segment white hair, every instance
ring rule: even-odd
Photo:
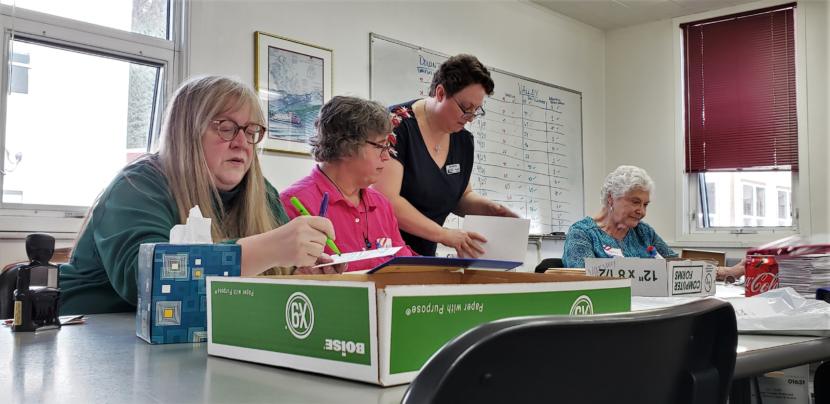
[[[644,169],[635,166],[621,165],[607,175],[601,188],[601,200],[602,206],[609,206],[608,197],[610,196],[614,199],[622,197],[627,193],[633,190],[638,189],[651,193],[655,186],[653,181]]]

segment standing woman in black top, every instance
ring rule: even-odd
[[[483,105],[484,97],[493,93],[494,83],[487,69],[475,56],[462,54],[450,58],[440,66],[433,76],[428,97],[389,107],[394,113],[404,107],[409,113],[395,129],[397,157],[388,162],[378,182],[374,186],[390,199],[398,219],[404,240],[413,250],[422,255],[434,256],[439,243],[455,248],[460,257],[477,257],[485,252],[479,243],[487,241],[479,233],[441,227],[450,212],[463,216],[468,214],[517,217],[512,211],[473,192],[469,182],[474,162],[474,143],[472,133],[464,128],[466,124],[484,115]]]

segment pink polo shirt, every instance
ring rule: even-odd
[[[404,246],[394,256],[410,256],[415,255],[402,239],[397,220],[390,202],[381,193],[370,188],[364,189],[362,204],[355,206],[344,198],[340,192],[321,171],[316,165],[310,174],[280,192],[280,198],[289,217],[293,218],[300,215],[289,201],[295,195],[312,215],[318,215],[324,191],[329,193],[329,205],[326,216],[332,221],[336,237],[335,243],[342,253],[365,250],[367,239],[372,248]],[[389,256],[348,263],[348,271],[371,269],[388,260]],[[334,254],[327,246],[324,251],[328,254]]]

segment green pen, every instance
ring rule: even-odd
[[[291,196],[290,201],[291,203],[301,215],[306,216],[312,216],[307,210],[302,204],[296,196]],[[342,255],[339,249],[330,238],[327,237],[326,244],[334,253],[338,255]]]

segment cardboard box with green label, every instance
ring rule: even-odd
[[[208,277],[208,354],[319,373],[384,385],[392,385],[410,382],[430,356],[451,339],[482,323],[514,316],[561,314],[579,315],[630,311],[631,280],[600,278],[578,275],[540,274],[471,270],[455,271],[451,268],[413,269],[419,272],[400,272],[398,268],[388,273],[234,278]]]

